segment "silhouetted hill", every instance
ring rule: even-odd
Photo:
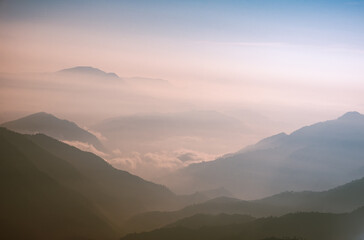
[[[119,78],[117,74],[113,73],[108,73],[103,71],[99,69],[88,66],[78,66],[70,68],[69,68],[58,71],[58,73],[67,74],[73,74],[90,76],[97,77],[98,77]]]
[[[208,162],[193,164],[165,178],[163,182],[176,191],[195,191],[217,187],[224,187],[240,198],[249,199],[254,199],[289,190],[296,191],[308,190],[321,191],[364,176],[364,116],[356,112],[350,112],[337,119],[319,123],[302,128],[289,135],[281,134],[265,139],[236,153]],[[179,182],[187,183],[178,185],[171,185]]]
[[[206,197],[208,199],[212,199],[220,197],[228,197],[233,198],[233,195],[226,189],[222,187],[221,188],[217,188],[203,191],[197,192],[199,193]]]
[[[114,205],[123,206],[123,213],[142,212],[152,208],[157,209],[168,209],[183,205],[186,198],[188,203],[188,196],[177,196],[165,187],[151,182],[146,181],[141,178],[122,170],[116,169],[99,157],[91,153],[82,151],[74,147],[59,142],[44,135],[36,135],[30,137],[34,142],[56,156],[63,159],[68,162],[80,172],[101,187],[104,191],[108,191],[108,195],[110,196],[116,197]],[[119,204],[125,201],[127,201],[127,204]],[[117,212],[115,208],[111,212]],[[108,201],[112,201],[110,197]]]
[[[264,216],[264,209],[262,209],[257,204],[253,204],[248,202],[237,199],[224,197],[220,197],[215,199],[209,200],[203,203],[196,204],[188,206],[180,210],[167,212],[157,211],[147,212],[136,215],[130,218],[125,224],[125,228],[131,232],[135,232],[148,231],[165,226],[184,218],[190,217],[196,214],[219,214],[223,213],[230,214],[249,214],[248,209],[252,208],[252,205],[256,205],[253,210],[261,209],[260,216]]]
[[[89,144],[94,146],[97,150],[101,151],[105,151],[105,148],[96,136],[78,126],[73,122],[67,120],[63,120],[56,117],[50,114],[44,112],[40,112],[16,120],[7,122],[0,125],[1,126],[20,133],[31,134],[38,133],[42,133],[59,140],[72,141],[77,141]]]
[[[248,214],[255,217],[278,216],[292,212],[304,211],[309,212],[314,211],[323,212],[342,213],[354,210],[359,207],[364,206],[364,178],[363,178],[332,189],[327,191],[319,192],[286,192],[262,199],[253,201],[245,201],[226,197],[213,199],[206,202],[189,206],[177,211],[165,212],[149,212],[136,215],[129,219],[127,223],[128,229],[135,231],[142,231],[155,229],[170,224],[175,221],[198,214],[219,214],[223,213],[230,214]]]
[[[253,219],[256,219],[248,215],[231,214],[233,215],[225,214],[213,215],[201,214],[197,214],[190,217],[184,218],[166,226],[171,228],[174,227],[181,227],[186,228],[197,229],[202,227],[213,226],[219,226],[244,223],[255,220]]]
[[[308,191],[302,192],[285,192],[263,199],[254,201],[254,202],[288,210],[285,211],[309,211],[332,212],[340,213],[341,212],[347,212],[364,205],[364,178],[361,179],[356,180],[341,186],[322,192],[312,192]]]
[[[76,148],[63,143],[42,134],[32,135],[23,135],[8,130],[4,128],[0,128],[0,137],[5,140],[2,143],[5,150],[9,144],[17,149],[18,153],[22,155],[26,160],[31,165],[45,176],[64,188],[68,191],[74,192],[86,199],[93,207],[97,213],[105,218],[110,225],[117,227],[121,233],[126,229],[120,228],[124,220],[132,215],[146,211],[157,210],[169,210],[179,208],[195,200],[188,197],[181,197],[177,196],[163,186],[146,181],[125,171],[118,170],[114,168],[99,157],[91,153],[84,152]],[[1,169],[7,173],[2,182],[6,185],[7,179],[16,179],[16,174],[13,177],[12,170],[6,165]],[[31,194],[33,190],[30,189],[26,200],[33,202],[38,202],[37,198],[33,199]],[[11,159],[16,152],[4,152],[2,159],[6,157]],[[19,169],[26,172],[21,174],[33,174],[31,169]],[[22,202],[13,201],[14,208]],[[22,194],[23,188],[19,188],[19,194]],[[75,214],[75,221],[80,221]],[[12,190],[7,188],[5,194]],[[55,207],[55,215],[58,214]],[[20,215],[18,221],[22,221]],[[35,213],[33,217],[38,217]]]
[[[0,235],[0,239],[70,239],[74,238],[81,239],[114,239],[117,235],[116,231],[113,229],[107,220],[93,204],[80,194],[66,187],[56,179],[44,172],[35,161],[57,161],[59,160],[46,153],[35,144],[25,137],[21,135],[13,133],[1,128],[0,131],[0,185],[1,191],[0,206],[1,210],[0,219],[1,228]],[[76,181],[81,180],[77,172],[71,170],[64,173],[64,177],[70,178]],[[25,153],[32,150],[32,154]],[[30,159],[36,157],[38,159]],[[59,166],[54,165],[55,168]]]
[[[263,218],[243,223],[215,226],[208,226],[197,228],[191,228],[184,226],[167,227],[149,232],[128,235],[122,240],[161,240],[165,239],[184,240],[194,240],[207,239],[212,240],[216,239],[237,240],[284,239],[294,239],[327,240],[361,240],[364,234],[364,209],[362,208],[351,213],[347,214],[311,213],[298,213],[285,215],[281,217],[275,217]]]

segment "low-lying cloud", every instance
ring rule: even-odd
[[[62,142],[66,143],[67,144],[75,147],[83,151],[85,151],[93,153],[103,158],[107,159],[110,155],[101,151],[97,150],[92,144],[84,143],[86,142],[75,141],[71,141],[63,140]]]

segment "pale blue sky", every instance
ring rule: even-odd
[[[3,44],[1,48],[3,66],[1,71],[49,71],[73,65],[92,65],[127,76],[140,75],[178,79],[194,78],[207,79],[211,78],[242,79],[295,79],[305,81],[349,81],[356,82],[361,81],[364,58],[364,1],[305,1],[301,0],[201,1],[145,1],[138,0],[128,1],[16,1],[2,0],[0,4],[1,36]]]
[[[364,111],[364,100],[362,96],[364,89],[364,0],[323,1],[319,0],[265,0],[235,1],[231,0],[211,1],[206,0],[164,1],[158,0],[98,1],[2,0],[0,4],[0,72],[50,72],[74,66],[85,65],[96,67],[108,72],[114,72],[123,77],[139,76],[166,79],[182,89],[178,101],[186,101],[188,92],[192,106],[212,108],[219,104],[256,109],[260,106],[262,112],[275,111],[280,116],[290,114],[299,119],[329,112],[323,120],[353,110]],[[20,103],[25,102],[17,98],[18,93],[14,91],[14,98]],[[297,116],[292,111],[301,112]]]

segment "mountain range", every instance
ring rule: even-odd
[[[152,230],[172,223],[181,219],[193,216],[197,214],[248,214],[255,217],[279,216],[293,212],[310,212],[335,213],[341,213],[350,212],[360,207],[364,206],[364,177],[346,184],[326,191],[318,192],[307,191],[301,192],[285,192],[261,199],[251,201],[247,201],[233,198],[223,197],[213,199],[202,203],[189,206],[177,211],[166,212],[158,211],[148,212],[136,215],[130,218],[126,223],[126,228],[136,232]]]
[[[264,139],[256,144],[235,153],[219,158],[214,161],[192,164],[168,176],[160,181],[179,193],[219,187],[224,187],[236,196],[245,199],[255,199],[260,198],[284,191],[300,191],[308,189],[320,191],[337,186],[355,179],[361,178],[364,174],[364,116],[357,112],[349,112],[337,119],[319,123],[304,127],[288,135],[283,133]]]
[[[132,215],[154,209],[165,210],[178,208],[196,201],[196,196],[178,196],[173,193],[163,186],[146,181],[127,172],[115,169],[101,158],[89,152],[85,152],[42,134],[30,135],[25,135],[13,132],[4,128],[0,128],[1,181],[2,191],[1,206],[2,212],[1,223],[4,230],[0,232],[1,238],[22,238],[26,237],[38,239],[63,239],[67,238],[88,239],[106,239],[113,238],[125,231],[121,226],[123,221]],[[23,231],[15,231],[19,228]]]
[[[230,221],[237,216],[226,217],[225,215],[214,216],[196,217],[184,220],[197,220],[197,223],[186,225],[184,221],[179,221],[169,226],[149,232],[129,234],[121,239],[126,240],[165,240],[169,239],[182,240],[197,240],[204,239],[217,240],[221,239],[232,240],[251,240],[280,239],[284,240],[295,239],[326,240],[359,240],[363,239],[364,233],[364,208],[360,208],[350,213],[341,214],[323,213],[293,213],[278,217],[274,217],[262,218],[254,220],[248,218],[243,222],[238,222],[229,223],[228,218]],[[210,224],[211,221],[218,222],[218,219],[224,219],[227,224]],[[205,225],[202,227],[197,227],[201,224]]]
[[[196,183],[190,189],[211,189],[191,195],[177,195],[164,186],[150,182],[124,171],[116,169],[95,154],[82,151],[61,141],[82,141],[97,146],[98,138],[70,121],[59,119],[50,114],[39,113],[3,124],[0,130],[0,176],[2,193],[0,223],[3,227],[0,237],[7,239],[115,239],[128,233],[123,239],[236,239],[257,240],[268,239],[359,240],[363,237],[364,173],[363,154],[364,144],[364,116],[356,112],[350,112],[337,119],[315,124],[298,130],[288,135],[283,133],[264,139],[256,144],[211,162],[192,164],[174,175],[177,180],[184,174]],[[281,193],[253,200],[245,200],[229,197],[221,197],[205,201],[217,195],[230,195],[231,188],[235,195],[241,196],[251,191],[258,196],[274,191]],[[320,189],[339,183],[345,181],[349,183],[326,190]],[[305,187],[311,191],[286,191]]]

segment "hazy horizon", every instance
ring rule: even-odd
[[[301,125],[335,117],[345,112],[354,110],[364,112],[364,104],[360,95],[364,88],[362,83],[364,54],[362,1],[223,1],[154,1],[105,1],[79,1],[68,2],[48,1],[0,1],[0,38],[2,42],[0,49],[0,72],[21,74],[25,77],[31,73],[50,73],[76,66],[91,66],[107,72],[114,72],[122,78],[140,77],[166,80],[177,89],[169,94],[154,91],[148,102],[159,98],[165,104],[158,103],[126,108],[114,99],[112,109],[100,113],[111,117],[142,112],[173,112],[177,110],[215,110],[221,112],[239,109],[254,111],[275,121],[284,121],[294,125],[289,132]],[[88,116],[80,117],[84,105],[72,106],[71,110],[55,110],[53,106],[32,104],[25,105],[20,97],[16,100],[2,84],[2,111],[19,111],[27,114],[40,111],[53,112],[82,123]],[[139,86],[139,96],[150,95],[148,87]],[[178,105],[165,106],[171,97]],[[107,100],[108,96],[98,96],[103,100]]]
[[[348,111],[364,112],[363,92],[364,86],[362,82],[364,57],[363,11],[364,2],[360,1],[211,1],[141,1],[74,1],[70,2],[48,1],[1,1],[0,8],[0,122],[10,121],[34,113],[43,111],[74,122],[104,139],[117,156],[109,157],[110,162],[116,166],[147,178],[160,175],[159,171],[150,173],[150,162],[167,168],[187,165],[178,156],[194,156],[193,161],[211,161],[222,155],[235,152],[264,138],[282,132],[290,133],[298,128],[337,117]],[[98,72],[90,75],[77,73],[61,74],[59,70],[87,65],[108,73],[115,73],[120,78],[111,78]],[[101,126],[103,121],[119,117],[118,134]],[[100,128],[109,136],[101,136]],[[138,163],[143,170],[135,170]],[[135,130],[125,131],[120,126]],[[185,120],[186,124],[178,125]]]
[[[0,239],[49,239],[162,240],[166,239],[197,240],[239,239],[252,240],[363,240],[364,228],[364,0],[71,0],[0,0],[0,188],[2,192],[0,200]]]

